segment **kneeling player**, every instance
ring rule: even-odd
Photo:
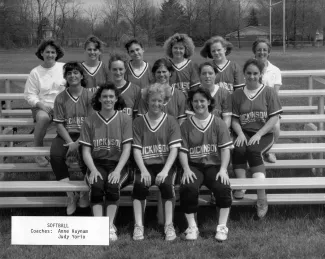
[[[88,168],[88,180],[91,190],[91,199],[93,215],[96,216],[109,216],[110,224],[110,240],[113,241],[117,240],[116,229],[114,225],[114,221],[118,206],[120,195],[120,190],[128,178],[128,174],[125,166],[130,155],[132,138],[132,122],[131,117],[117,110],[122,110],[125,106],[124,101],[120,99],[118,91],[112,83],[108,83],[101,86],[94,95],[92,102],[93,109],[98,111],[91,116],[87,118],[83,125],[81,136],[79,143],[82,144],[82,152],[84,161]]]
[[[201,88],[194,88],[189,91],[188,102],[195,114],[192,116],[181,125],[181,131],[183,142],[179,155],[181,164],[184,170],[181,181],[180,192],[180,205],[185,214],[189,226],[185,232],[185,239],[190,240],[196,240],[199,234],[195,218],[195,214],[198,210],[198,205],[199,191],[202,184],[206,185],[214,194],[216,201],[216,206],[220,208],[219,218],[215,238],[219,241],[223,241],[227,239],[228,229],[226,225],[230,209],[232,202],[231,191],[227,169],[230,157],[230,150],[233,146],[227,126],[224,121],[211,113],[214,108],[214,101],[208,89]]]
[[[135,221],[135,226],[133,236],[133,240],[140,240],[144,239],[143,219],[146,202],[146,196],[148,195],[150,186],[156,184],[160,189],[163,202],[163,207],[165,218],[165,240],[171,241],[177,237],[173,225],[174,198],[175,194],[174,189],[174,181],[176,172],[172,168],[180,146],[181,140],[180,129],[178,123],[174,117],[163,112],[164,107],[171,95],[169,85],[156,83],[144,89],[142,98],[148,103],[148,112],[134,120],[133,129],[134,140],[133,147],[133,152],[135,160],[141,172],[135,174],[133,194],[133,201]]]

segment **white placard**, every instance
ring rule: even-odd
[[[11,244],[14,245],[100,245],[109,246],[109,217],[62,217],[30,216],[12,216],[11,233]]]

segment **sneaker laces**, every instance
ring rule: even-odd
[[[143,227],[136,225],[135,224],[134,230],[134,234],[135,236],[139,236],[143,235]]]
[[[191,232],[195,232],[199,229],[195,226],[189,226],[185,231],[186,234],[193,233]]]
[[[224,225],[218,225],[217,228],[217,232],[222,232],[220,233],[227,234],[228,232],[228,228]]]
[[[175,234],[175,230],[173,225],[171,224],[166,226],[165,227],[165,232],[166,236],[171,236]]]

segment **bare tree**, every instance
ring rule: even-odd
[[[129,23],[132,29],[132,33],[133,37],[136,37],[139,26],[141,19],[143,16],[147,7],[148,5],[149,7],[148,0],[123,0],[122,3],[121,8],[122,6],[121,11],[123,16]]]
[[[104,22],[105,26],[110,27],[111,34],[114,42],[115,46],[119,40],[121,32],[119,29],[119,24],[122,18],[122,13],[121,9],[122,7],[121,5],[122,1],[120,0],[104,0],[104,4],[102,9],[102,13],[104,17]]]
[[[187,33],[189,36],[193,36],[193,32],[199,24],[199,23],[202,19],[203,10],[202,5],[202,1],[200,0],[185,0],[185,5],[184,3],[185,11],[185,15],[187,22],[186,27],[187,25]]]
[[[95,27],[100,19],[102,18],[100,14],[101,12],[101,8],[97,6],[93,5],[84,10],[86,14],[87,12],[89,22],[90,22],[91,32],[93,35],[95,31]]]

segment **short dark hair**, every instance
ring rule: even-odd
[[[88,44],[90,43],[94,43],[95,46],[98,50],[102,51],[103,49],[103,42],[97,37],[93,35],[89,35],[84,44],[84,49],[86,49]]]
[[[188,93],[188,100],[187,98],[188,108],[189,106],[191,110],[194,111],[192,103],[194,95],[198,93],[202,95],[209,101],[210,101],[210,105],[208,107],[208,111],[211,112],[214,110],[215,104],[215,100],[211,95],[210,91],[208,89],[198,86],[194,86],[196,87],[191,88],[189,92]]]
[[[99,88],[94,94],[92,98],[92,102],[91,103],[94,110],[99,111],[100,111],[102,107],[101,102],[99,102],[99,98],[100,98],[103,91],[106,90],[110,90],[114,91],[116,98],[117,96],[117,101],[114,106],[114,109],[117,110],[123,110],[126,106],[124,99],[120,96],[120,92],[118,88],[111,82],[107,82],[105,83],[100,85]]]
[[[46,39],[48,40],[43,40],[39,45],[35,54],[40,60],[44,60],[43,56],[41,55],[44,51],[47,46],[49,46],[53,47],[56,51],[57,55],[55,61],[56,61],[63,57],[64,55],[64,49],[53,39]]]
[[[67,76],[68,71],[69,72],[75,70],[79,71],[80,73],[83,77],[83,79],[81,79],[81,86],[86,87],[87,81],[86,83],[86,79],[84,75],[84,70],[80,63],[76,61],[70,61],[63,65],[64,75],[63,73],[65,80]],[[69,87],[68,81],[66,84],[66,87]]]
[[[165,58],[161,58],[161,59],[156,60],[152,67],[152,73],[155,74],[155,72],[160,68],[158,67],[165,66],[170,73],[173,73],[174,71],[174,69],[170,61]]]
[[[128,52],[129,52],[129,48],[130,48],[132,44],[136,44],[140,46],[142,49],[143,47],[143,46],[141,42],[136,39],[132,39],[128,41],[127,41],[125,45],[125,47],[127,51]]]
[[[260,38],[258,39],[253,43],[252,48],[253,53],[256,54],[256,49],[259,43],[265,43],[268,47],[268,53],[272,52],[271,51],[272,46],[271,45],[268,39],[264,38]]]
[[[218,72],[217,68],[210,62],[204,62],[200,64],[198,68],[199,75],[200,75],[202,70],[204,66],[208,66],[212,67],[215,73],[217,74]]]
[[[248,59],[245,63],[243,67],[243,72],[244,74],[246,70],[249,65],[255,65],[259,70],[262,75],[265,65],[264,63],[253,58],[250,59]]]

